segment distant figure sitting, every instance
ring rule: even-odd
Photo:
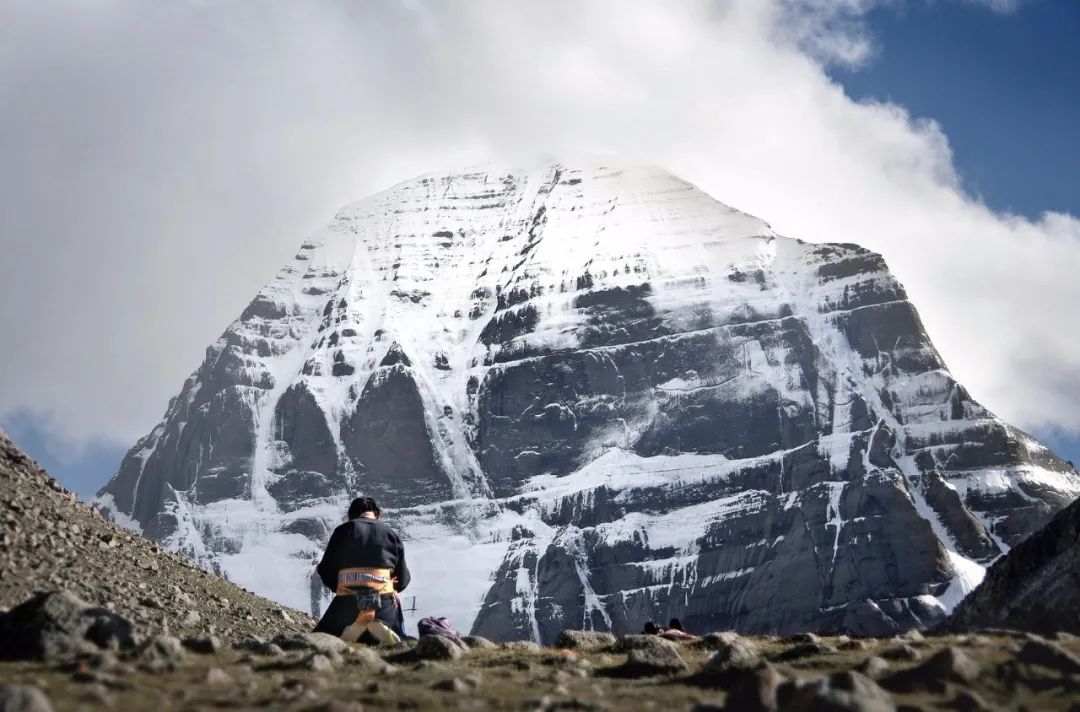
[[[359,497],[351,503],[348,513],[349,521],[337,527],[331,537],[317,571],[323,583],[336,594],[314,631],[332,634],[350,642],[357,641],[372,643],[396,642],[405,635],[402,610],[397,595],[407,587],[411,576],[405,562],[403,544],[395,531],[380,519],[380,510],[375,500],[369,497]]]
[[[697,640],[697,636],[686,633],[680,620],[676,618],[672,618],[667,628],[661,627],[652,621],[648,621],[644,626],[643,633],[647,635],[656,635],[671,641]]]

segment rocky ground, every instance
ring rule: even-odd
[[[894,638],[744,637],[726,631],[677,645],[654,636],[614,637],[605,633],[565,631],[553,648],[520,642],[497,644],[477,637],[458,641],[432,636],[376,650],[310,632],[312,619],[256,596],[107,521],[52,480],[0,433],[0,712],[111,708],[138,710],[257,708],[321,710],[398,709],[491,709],[858,710],[941,709],[1080,710],[1080,638],[1062,632],[1046,637],[1000,630],[926,637],[916,631]]]
[[[226,646],[208,639],[180,641],[161,635],[118,651],[87,651],[74,657],[0,664],[0,709],[177,709],[260,708],[342,711],[372,709],[618,710],[623,709],[694,710],[1038,710],[1080,710],[1080,639],[1069,636],[1056,640],[1005,632],[928,638],[916,633],[891,639],[818,638],[807,634],[786,639],[715,634],[694,642],[673,644],[653,636],[612,637],[605,634],[566,632],[559,648],[542,648],[531,643],[496,644],[473,637],[462,643],[431,636],[397,646],[374,649],[348,644],[321,634],[282,635],[273,640],[241,638]],[[23,706],[4,706],[17,696],[28,703]]]

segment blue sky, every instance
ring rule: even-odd
[[[1029,0],[1010,13],[988,12],[969,3],[930,2],[909,4],[900,8],[880,7],[867,17],[877,48],[870,64],[852,69],[835,69],[832,75],[853,98],[888,101],[904,106],[915,116],[931,118],[940,124],[948,138],[965,188],[995,210],[1013,212],[1035,218],[1050,210],[1080,215],[1080,3],[1073,0]],[[1080,440],[1057,429],[1034,429],[1033,434],[1067,460],[1080,464]]]
[[[882,252],[912,293],[932,335],[959,379],[1000,415],[1029,428],[1066,458],[1080,463],[1077,413],[1080,355],[1058,332],[1072,316],[1073,287],[1042,288],[1042,271],[1008,294],[1009,302],[986,308],[1011,328],[972,326],[965,300],[991,301],[1000,290],[987,278],[979,297],[951,294],[948,278],[986,255],[953,250],[930,265],[917,261],[920,248],[879,214],[924,209],[926,226],[984,225],[1000,231],[995,254],[1008,255],[1008,220],[933,212],[953,198],[927,202],[922,170],[934,160],[913,160],[903,181],[868,186],[863,168],[896,167],[895,145],[925,150],[925,137],[874,116],[832,110],[815,79],[762,32],[765,0],[745,3],[726,29],[707,18],[666,17],[649,2],[602,17],[604,4],[540,3],[505,14],[498,5],[374,4],[337,13],[334,4],[268,4],[256,13],[243,4],[114,5],[117,13],[45,2],[0,9],[0,105],[5,129],[24,132],[0,170],[0,234],[4,253],[23,266],[0,283],[0,330],[28,346],[0,353],[0,426],[67,486],[86,496],[106,482],[137,435],[149,431],[208,345],[311,230],[347,201],[472,153],[472,142],[499,147],[609,144],[624,154],[653,156],[724,201],[765,218],[784,233],[813,240],[855,241]],[[856,68],[827,64],[829,75],[855,99],[889,101],[942,126],[966,191],[993,209],[1027,216],[1024,235],[1040,229],[1044,210],[1080,215],[1080,50],[1080,1],[1021,0],[1013,12],[990,11],[987,0],[889,0],[861,17],[875,43],[870,60]],[[862,223],[844,194],[855,183],[872,216]],[[850,132],[879,154],[835,152]],[[754,105],[753,112],[729,112],[727,127],[712,121],[721,111]],[[52,346],[59,322],[71,351]],[[1045,317],[1025,332],[1015,315]],[[989,269],[962,280],[971,289]],[[804,96],[815,105],[792,108]],[[552,40],[565,37],[572,52]]]
[[[55,431],[35,415],[25,411],[17,411],[0,416],[0,425],[13,441],[38,462],[54,477],[65,486],[85,498],[92,496],[115,474],[124,455],[131,444],[113,443],[97,439],[76,445],[56,441]]]
[[[947,134],[967,189],[994,208],[1037,217],[1047,209],[1080,214],[1080,141],[1076,140],[1080,119],[1080,3],[1073,0],[1029,0],[1010,13],[989,12],[967,3],[912,3],[900,9],[881,7],[871,12],[869,22],[878,49],[870,65],[851,71],[834,70],[833,76],[853,97],[889,100],[906,107],[912,114],[937,120]]]

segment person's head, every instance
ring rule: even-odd
[[[358,497],[352,501],[348,511],[348,519],[351,520],[366,516],[378,519],[380,515],[380,510],[375,500],[370,497]]]

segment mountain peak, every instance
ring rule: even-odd
[[[939,621],[978,581],[986,565],[1080,493],[1080,475],[973,401],[942,364],[913,307],[879,255],[852,245],[813,245],[777,236],[763,221],[735,210],[664,170],[605,161],[565,161],[523,170],[483,167],[426,174],[345,207],[299,251],[213,346],[154,431],[136,445],[100,498],[114,516],[287,604],[317,610],[327,601],[311,571],[319,550],[356,492],[374,495],[406,539],[419,607],[490,637],[551,639],[564,625],[636,631],[644,620],[677,617],[695,628],[781,633],[820,629],[882,634]],[[440,573],[458,570],[460,582],[447,588]],[[270,568],[282,574],[270,587],[260,573]]]

